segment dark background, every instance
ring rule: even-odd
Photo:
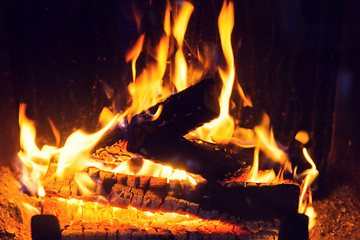
[[[358,159],[359,147],[359,104],[355,96],[359,93],[359,67],[360,19],[359,15],[360,3],[354,0],[336,1],[268,1],[236,0],[235,5],[235,25],[232,37],[236,66],[236,79],[251,98],[255,107],[264,109],[270,115],[277,139],[284,145],[289,144],[298,130],[305,130],[311,133],[310,151],[320,171],[318,183],[325,192],[335,182],[360,182],[358,175],[360,164]],[[93,132],[97,126],[97,119],[101,109],[116,100],[118,110],[125,106],[128,98],[126,87],[131,78],[130,65],[125,62],[125,53],[143,31],[147,34],[147,43],[151,44],[159,35],[163,17],[161,13],[165,1],[154,1],[157,5],[150,8],[148,3],[124,1],[80,0],[76,1],[32,0],[14,0],[2,2],[0,12],[0,130],[0,158],[3,165],[11,165],[18,150],[19,133],[17,115],[19,103],[24,101],[28,106],[28,115],[36,121],[40,144],[46,141],[54,141],[47,120],[51,118],[63,137],[62,141],[75,129],[82,128]],[[185,39],[188,53],[209,46],[219,50],[217,19],[223,1],[196,1]],[[144,19],[138,29],[133,13],[135,8]],[[108,86],[115,90],[113,98],[107,99],[103,86]]]

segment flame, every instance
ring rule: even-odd
[[[283,181],[282,176],[284,170],[291,172],[291,163],[288,158],[285,152],[280,148],[276,142],[274,135],[273,130],[270,125],[270,120],[267,114],[264,114],[262,121],[258,126],[256,126],[252,129],[236,128],[232,137],[231,142],[235,144],[244,148],[250,148],[254,147],[254,155],[253,164],[250,171],[247,176],[246,179],[247,182],[268,182],[275,183]],[[259,157],[260,151],[264,153],[269,158],[273,161],[281,164],[282,168],[276,177],[275,171],[272,169],[264,171],[259,171]]]
[[[302,187],[302,191],[300,195],[299,202],[298,212],[306,214],[309,218],[309,231],[315,224],[316,213],[311,205],[312,203],[311,189],[310,188],[311,184],[319,174],[315,164],[308,153],[307,149],[303,147],[303,154],[306,159],[310,164],[311,168],[304,171],[300,176],[305,176],[305,179],[303,180]],[[305,195],[308,191],[309,196],[308,198],[308,202],[306,201],[305,196]]]
[[[196,185],[198,181],[205,181],[203,180],[198,178],[197,180],[190,174],[183,170],[173,169],[172,167],[168,166],[164,166],[160,164],[155,163],[149,160],[143,159],[143,164],[140,170],[136,172],[135,172],[131,170],[129,161],[126,161],[122,163],[117,167],[115,169],[111,170],[111,172],[131,175],[148,176],[150,176],[162,178],[167,178],[168,183],[170,179],[176,179],[185,181],[189,181],[192,185]]]
[[[19,111],[19,125],[21,126],[20,135],[20,145],[21,149],[18,154],[23,164],[23,168],[22,177],[21,181],[34,196],[36,193],[40,196],[44,196],[44,190],[41,182],[45,176],[49,164],[51,159],[57,152],[57,148],[45,145],[43,147],[40,151],[35,142],[36,134],[34,123],[25,116],[26,104],[20,104]]]
[[[74,179],[78,186],[78,188],[81,194],[81,196],[92,196],[95,191],[96,183],[91,179],[89,175],[83,172],[78,172],[74,174]]]
[[[36,208],[28,203],[25,202],[23,203],[22,204],[30,215],[31,216],[40,214],[40,213],[39,209]]]
[[[288,163],[288,159],[287,156],[284,151],[279,148],[276,142],[274,135],[273,130],[270,126],[270,119],[267,114],[264,114],[263,117],[262,123],[254,128],[255,135],[256,137],[256,141],[259,142],[261,150],[269,157],[276,162],[282,163],[283,164]]]
[[[174,77],[173,81],[177,90],[177,91],[181,91],[185,89],[188,85],[187,84],[187,65],[182,49],[184,37],[187,28],[188,22],[192,13],[194,8],[193,5],[188,2],[184,1],[178,15],[175,16],[174,20],[173,35],[177,42],[178,49],[175,55],[175,66]]]
[[[71,169],[71,173],[79,172],[91,166],[99,166],[103,163],[93,161],[90,157],[90,151],[102,137],[106,131],[110,129],[117,121],[117,115],[104,128],[97,132],[93,134],[86,134],[80,130],[76,131],[70,135],[65,144],[63,148],[59,149],[60,154],[59,156],[57,169],[56,174],[59,178],[69,173],[65,171]]]
[[[133,69],[133,82],[128,85],[128,88],[132,98],[132,105],[124,112],[122,116],[125,117],[131,116],[140,112],[156,104],[163,98],[170,95],[171,91],[163,86],[163,82],[162,80],[166,70],[169,44],[170,24],[170,7],[168,6],[165,12],[164,23],[164,33],[156,50],[155,59],[155,63],[148,62],[146,67],[137,78],[136,75],[135,64],[138,54],[133,54],[129,54],[128,60],[132,59]],[[139,49],[141,50],[139,46],[143,44],[143,37],[140,37],[136,45],[136,53],[138,53]]]
[[[231,36],[234,25],[234,5],[232,1],[224,1],[218,20],[218,24],[222,49],[227,65],[226,69],[218,68],[223,84],[219,99],[220,111],[219,117],[212,121],[201,126],[191,133],[186,136],[189,138],[194,137],[198,137],[204,141],[220,143],[227,143],[230,141],[233,134],[235,124],[233,118],[229,114],[229,104],[235,77],[234,59],[231,42]]]
[[[103,164],[90,159],[90,151],[107,130],[117,122],[117,115],[100,131],[94,134],[85,134],[79,130],[70,135],[63,148],[58,148],[54,146],[44,145],[40,151],[35,142],[36,134],[34,123],[25,116],[26,104],[20,104],[19,110],[20,142],[21,149],[18,154],[18,155],[23,164],[23,173],[21,181],[34,196],[36,193],[41,197],[45,197],[45,191],[43,185],[44,179],[49,167],[51,159],[56,158],[58,159],[56,174],[59,177],[67,176],[81,171],[90,166],[98,166]]]
[[[137,40],[132,49],[128,52],[126,56],[126,60],[127,62],[131,61],[132,72],[133,80],[135,83],[136,75],[136,62],[142,50],[145,35],[143,33]]]
[[[272,170],[261,172],[259,170],[259,155],[260,149],[257,145],[254,150],[254,160],[253,164],[246,181],[249,182],[274,182],[274,181],[276,178],[275,172]]]
[[[21,130],[20,138],[21,150],[17,153],[23,164],[23,173],[21,181],[33,195],[37,194],[40,197],[44,197],[46,193],[43,185],[51,160],[57,161],[57,167],[55,173],[56,178],[61,179],[74,179],[79,191],[82,196],[90,196],[94,194],[96,183],[87,174],[82,171],[90,167],[94,167],[106,171],[131,175],[142,175],[162,178],[166,178],[167,180],[176,179],[183,181],[188,181],[195,186],[198,181],[206,181],[203,179],[192,175],[183,170],[175,169],[169,166],[164,166],[142,158],[143,163],[142,167],[136,172],[130,169],[130,161],[124,161],[116,167],[112,167],[104,165],[103,161],[92,158],[90,154],[91,150],[106,132],[119,121],[119,116],[110,114],[108,109],[103,110],[100,119],[104,124],[105,119],[109,120],[106,126],[94,134],[86,134],[79,129],[70,135],[62,148],[45,145],[40,152],[35,142],[36,134],[34,123],[25,116],[26,104],[20,104],[19,113],[19,123]]]

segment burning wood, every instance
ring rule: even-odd
[[[153,55],[154,61],[146,64],[146,68],[140,74],[136,75],[136,61],[140,54],[144,43],[144,36],[142,34],[127,58],[132,64],[133,82],[129,84],[129,91],[132,97],[131,105],[123,113],[113,116],[101,130],[93,134],[87,134],[78,130],[69,137],[63,147],[45,146],[40,150],[35,143],[36,133],[34,125],[25,115],[25,104],[20,106],[19,123],[21,127],[21,149],[19,156],[23,163],[23,175],[22,182],[30,193],[46,202],[47,213],[59,215],[60,222],[72,219],[92,221],[95,216],[99,220],[114,220],[125,209],[130,210],[130,217],[123,219],[128,225],[140,216],[149,219],[143,215],[170,214],[182,214],[179,218],[188,217],[192,220],[185,223],[191,225],[193,220],[199,223],[206,220],[216,221],[222,234],[226,228],[222,222],[228,222],[260,220],[270,221],[292,215],[306,212],[306,192],[317,173],[316,167],[304,147],[303,152],[311,167],[301,175],[292,172],[293,167],[284,150],[277,145],[269,118],[264,113],[263,121],[252,129],[244,129],[236,125],[234,119],[229,113],[231,96],[235,79],[234,59],[231,44],[231,34],[234,23],[233,2],[224,2],[218,21],[221,46],[225,62],[218,69],[222,84],[213,79],[206,79],[190,86],[185,75],[170,84],[164,84],[163,79],[166,70],[171,30],[170,7],[166,8],[164,16],[164,30],[158,47]],[[90,153],[109,129],[117,125],[125,125],[130,120],[124,141],[95,151],[92,157]],[[259,159],[260,152],[278,165],[277,174],[272,169],[265,178],[260,174]],[[253,150],[252,159],[230,150],[229,143],[235,144],[238,149],[247,148]],[[285,170],[292,177],[305,178],[300,195],[300,186],[293,181],[287,182],[283,178]],[[243,106],[251,106],[251,102],[239,86],[238,90]],[[184,30],[182,33],[174,33],[178,46],[182,46]],[[180,56],[174,64],[186,64],[179,49],[175,55]],[[70,236],[79,225],[69,223]],[[66,204],[68,213],[58,212],[62,204]],[[229,174],[235,173],[237,178],[225,181]],[[192,11],[191,8],[184,12],[188,21]],[[72,196],[72,200],[57,201],[59,197],[68,198]],[[161,228],[165,225],[161,216],[155,221],[162,221]],[[233,230],[236,234],[242,232],[244,228]],[[178,92],[171,95],[174,86]],[[131,231],[131,237],[135,236],[137,231]],[[187,67],[177,66],[178,71]],[[117,229],[116,238],[121,234]],[[68,219],[62,219],[64,213]],[[152,229],[157,229],[157,222]],[[201,223],[195,230],[199,230]],[[102,218],[101,213],[107,216]]]
[[[170,136],[181,137],[207,122],[213,119],[219,115],[219,109],[218,98],[220,94],[219,89],[219,82],[212,79],[206,79],[176,94],[172,95],[162,102],[157,104],[142,112],[132,117],[129,127],[127,129],[127,141],[128,139],[127,149],[132,152],[140,152],[143,147],[146,151],[152,148],[151,141],[157,141],[163,137]]]
[[[298,185],[294,184],[286,184],[248,183],[232,182],[220,184],[215,182],[206,182],[200,176],[192,175],[196,181],[196,185],[187,180],[168,179],[161,177],[134,175],[119,174],[91,167],[85,171],[93,181],[97,183],[93,192],[96,193],[91,198],[95,200],[102,197],[116,206],[123,207],[132,206],[140,209],[154,211],[159,210],[176,212],[182,214],[189,214],[212,220],[228,220],[223,216],[230,214],[245,220],[268,220],[279,219],[291,213],[296,213],[298,206],[300,189]],[[54,193],[62,197],[72,196],[80,197],[82,194],[73,177],[58,180],[49,174],[50,181],[44,186],[46,191]],[[135,164],[142,166],[140,157],[136,157]],[[104,156],[104,150],[96,151]],[[139,168],[137,172],[142,171]],[[95,153],[95,158],[98,157]]]

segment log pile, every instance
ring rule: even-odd
[[[294,184],[266,184],[244,183],[236,182],[224,183],[200,182],[196,185],[192,185],[189,180],[181,180],[161,178],[157,177],[120,174],[116,174],[91,167],[86,170],[86,174],[97,183],[93,190],[94,194],[93,199],[106,198],[112,205],[122,207],[132,206],[142,210],[151,211],[177,212],[177,213],[194,215],[209,220],[220,220],[226,222],[231,222],[233,218],[239,217],[244,220],[268,220],[279,219],[288,214],[297,212],[299,192],[299,186]],[[72,175],[59,180],[55,178],[50,179],[45,186],[46,192],[65,197],[72,196],[76,197],[82,195]],[[97,159],[101,156],[114,166],[122,161],[134,157],[129,153],[121,158],[120,156],[124,150],[121,150],[122,142],[117,145],[100,149],[95,153],[94,158]],[[133,168],[142,166],[137,155]],[[56,170],[56,164],[52,163],[51,168]],[[50,169],[48,174],[52,175]],[[117,153],[114,149],[118,149]]]

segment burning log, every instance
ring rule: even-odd
[[[115,184],[109,197],[110,202],[118,206],[134,206],[146,210],[150,210],[154,211],[159,210],[194,215],[209,220],[221,220],[227,222],[232,222],[231,218],[225,213],[230,213],[235,217],[239,217],[244,220],[268,220],[279,219],[290,214],[295,214],[297,211],[298,201],[299,187],[293,184],[284,184],[270,185],[262,184],[250,186],[220,186],[216,187],[206,196],[194,192],[193,196],[168,196],[166,190],[162,191],[156,191],[150,190],[145,192],[119,184]],[[192,199],[187,201],[185,198]]]
[[[292,184],[268,184],[254,183],[242,184],[237,182],[233,182],[224,184],[214,183],[199,183],[195,186],[187,181],[171,180],[167,181],[163,178],[127,175],[121,174],[119,178],[113,174],[95,170],[91,167],[88,171],[92,178],[97,175],[100,178],[95,181],[98,183],[95,192],[99,195],[91,197],[95,200],[100,196],[107,198],[109,202],[117,206],[123,207],[132,206],[141,209],[154,211],[158,210],[189,214],[210,220],[222,220],[228,222],[232,221],[228,214],[246,220],[269,220],[278,219],[297,212],[298,204],[298,200],[300,189],[298,185]],[[52,181],[50,186],[45,186],[46,190],[64,197],[81,195],[77,190],[73,181],[70,182],[70,187],[62,184],[62,181]],[[147,183],[140,184],[141,180]]]
[[[175,136],[180,137],[192,130],[213,119],[219,115],[219,109],[218,98],[220,94],[218,85],[220,81],[216,81],[213,79],[206,79],[178,93],[171,96],[164,101],[151,107],[147,110],[140,113],[132,117],[130,124],[128,127],[127,138],[128,142],[127,149],[132,152],[141,152],[141,148],[145,146],[154,139],[164,136]]]
[[[231,150],[224,147],[224,146],[203,142],[199,143],[195,141],[190,141],[181,137],[163,136],[155,136],[149,141],[143,142],[142,149],[146,156],[153,158],[162,164],[166,164],[178,169],[185,169],[189,172],[201,175],[203,177],[209,182],[215,182],[219,180],[225,179],[227,175],[236,172],[241,173],[245,169],[251,165],[252,154],[245,149],[236,153]],[[241,159],[249,160],[248,162]]]
[[[251,164],[238,160],[242,158],[233,154],[225,149],[215,145],[193,142],[182,137],[190,131],[203,124],[213,119],[219,115],[219,107],[218,103],[219,91],[218,82],[213,79],[206,79],[178,93],[171,96],[164,101],[133,117],[127,129],[127,150],[134,153],[140,153],[145,156],[170,165],[175,168],[181,169],[185,169],[190,172],[202,175],[209,181],[215,182],[224,178],[226,174],[236,172]]]

